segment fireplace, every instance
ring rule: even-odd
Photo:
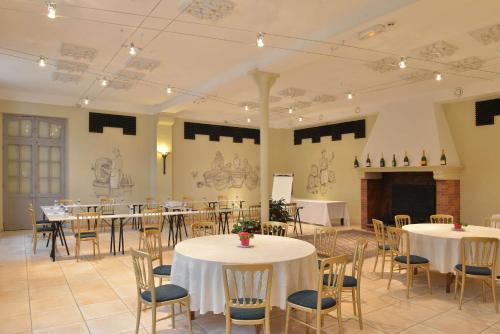
[[[380,219],[387,225],[394,225],[394,215],[401,214],[411,215],[412,223],[427,223],[430,215],[435,213],[452,214],[458,222],[460,218],[460,184],[458,179],[454,180],[442,179],[439,174],[432,170],[400,172],[400,167],[392,171],[387,170],[383,172],[364,172],[361,181],[361,224],[364,229],[372,229],[372,219]],[[367,167],[362,169],[369,170]]]

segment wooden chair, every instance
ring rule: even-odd
[[[100,211],[102,221],[111,226],[116,218],[111,218],[109,223],[109,219],[106,219],[105,216],[115,215],[115,202],[113,198],[102,197],[100,200],[99,213]],[[105,227],[103,223],[102,228],[104,231]]]
[[[146,230],[144,233],[144,238],[147,251],[151,257],[152,265],[156,261],[158,261],[158,265],[153,267],[153,276],[159,278],[160,286],[162,283],[162,279],[170,280],[171,272],[171,265],[168,264],[166,265],[163,264],[163,251],[161,239],[161,231],[154,229],[150,230]]]
[[[454,223],[454,219],[452,215],[440,214],[430,215],[430,223],[433,224],[452,224]]]
[[[319,258],[330,258],[334,256],[336,244],[337,234],[337,230],[332,227],[321,227],[315,229],[314,234],[314,245],[316,249]],[[321,262],[318,260],[318,264]]]
[[[381,221],[376,219],[372,219],[372,223],[374,228],[377,245],[377,252],[375,261],[373,269],[373,272],[375,272],[377,265],[379,256],[381,256],[382,261],[381,264],[381,279],[384,275],[384,271],[385,261],[390,260],[390,247],[387,242],[386,244],[384,223]]]
[[[224,209],[229,208],[229,206],[228,197],[224,195],[220,195],[218,196],[217,197],[217,204],[219,209]]]
[[[467,277],[482,280],[483,300],[485,302],[485,296],[486,284],[491,286],[493,301],[496,313],[499,313],[498,305],[496,299],[496,264],[499,242],[498,238],[474,237],[463,237],[461,240],[461,263],[455,266],[455,272],[456,276],[455,283],[455,297],[456,299],[459,284],[460,285],[459,308],[461,310],[466,279]]]
[[[194,237],[201,237],[205,236],[216,235],[216,225],[214,222],[208,221],[204,221],[206,222],[196,222],[191,225],[192,235]]]
[[[489,220],[489,225],[490,227],[500,229],[500,216],[496,215],[493,215]]]
[[[395,226],[398,228],[402,228],[404,226],[411,224],[411,217],[408,215],[395,215],[394,218],[395,222]]]
[[[33,253],[36,254],[37,241],[39,237],[39,234],[46,235],[44,234],[48,233],[48,238],[46,247],[48,247],[49,242],[51,239],[52,233],[55,233],[51,223],[47,220],[41,220],[37,221],[35,212],[32,204],[30,203],[28,206],[28,212],[30,216],[32,227],[32,241]]]
[[[290,319],[306,326],[308,332],[309,328],[315,329],[318,334],[323,330],[323,319],[326,314],[333,317],[330,313],[337,310],[337,319],[340,333],[342,333],[342,324],[341,301],[342,292],[347,259],[346,255],[322,259],[318,279],[317,290],[304,290],[293,293],[287,298],[286,319],[284,334],[288,334],[289,321]],[[291,310],[306,311],[306,322],[291,316]],[[311,313],[316,315],[315,327],[309,323]]]
[[[156,324],[158,321],[171,318],[172,324],[172,328],[175,328],[175,304],[186,305],[186,317],[188,325],[188,332],[192,334],[192,329],[190,309],[190,297],[187,290],[174,284],[170,284],[155,286],[151,255],[147,253],[131,249],[131,253],[136,280],[138,301],[137,302],[136,333],[138,333],[140,325],[140,320],[143,304],[147,306],[151,306],[152,312],[152,329],[151,333],[156,334]],[[161,319],[157,319],[157,308],[162,306],[171,306],[171,314]]]
[[[72,199],[68,199],[64,198],[65,199],[61,199],[57,200],[57,204],[60,205],[67,206],[74,205],[74,201]],[[70,223],[73,235],[75,233],[74,222],[75,221],[70,221]],[[74,213],[73,212],[73,208],[67,208],[67,212],[70,214]]]
[[[248,217],[249,219],[253,219],[259,221],[260,221],[260,204],[258,205],[250,205],[248,208]]]
[[[99,233],[99,229],[101,222],[101,214],[94,212],[89,212],[87,213],[78,213],[76,216],[76,231],[75,236],[76,240],[75,251],[75,255],[78,261],[79,261],[81,246],[81,242],[85,241],[89,241],[93,243],[93,253],[95,257],[95,251],[97,246],[98,255],[100,258]]]
[[[161,231],[161,227],[163,216],[163,209],[144,209],[142,212],[141,222],[142,220],[142,226],[139,230],[139,244],[138,248],[141,249],[142,242],[145,237],[145,232],[151,230]]]
[[[270,326],[270,319],[271,305],[270,300],[273,268],[271,264],[231,265],[223,265],[222,272],[224,285],[225,301],[226,333],[231,333],[231,327],[233,323],[237,325],[256,325],[258,330],[263,324],[265,327],[265,334],[271,333]]]
[[[288,225],[287,223],[270,221],[271,222],[263,222],[261,225],[261,234],[266,235],[271,235],[285,237],[287,236]]]
[[[299,225],[301,235],[302,233],[302,228],[300,219],[299,210],[297,206],[297,203],[288,203],[284,206],[286,211],[287,211],[290,218],[293,222],[293,226],[294,230],[292,231],[296,234],[297,238],[298,236],[297,222]]]
[[[410,289],[413,285],[413,278],[415,270],[416,269],[420,268],[426,271],[429,291],[432,295],[432,291],[430,275],[430,263],[428,259],[420,256],[411,254],[410,249],[409,233],[405,230],[393,227],[387,227],[387,234],[389,241],[391,256],[390,276],[387,288],[389,289],[393,275],[394,267],[396,266],[400,269],[405,269],[407,277],[407,298],[409,298],[409,293]]]

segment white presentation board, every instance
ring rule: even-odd
[[[273,179],[272,196],[272,200],[277,200],[284,199],[286,203],[290,203],[291,199],[293,184],[293,174],[274,174]]]

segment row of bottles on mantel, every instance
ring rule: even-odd
[[[427,166],[428,162],[426,157],[425,150],[423,150],[420,162],[420,166]],[[447,163],[446,156],[443,148],[440,160],[440,165],[446,165]],[[403,166],[410,166],[410,161],[406,151],[403,161]],[[385,159],[382,152],[379,164],[380,167],[386,167]],[[372,167],[372,162],[368,153],[367,158],[365,162],[365,167]],[[393,154],[391,163],[392,167],[397,167],[398,164],[395,156],[397,155]],[[360,163],[355,155],[354,166],[356,168],[360,167]]]

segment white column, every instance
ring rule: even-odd
[[[260,102],[260,192],[261,214],[261,221],[269,221],[269,198],[270,198],[268,181],[269,179],[268,171],[269,161],[268,157],[269,147],[269,97],[270,90],[276,80],[279,76],[279,74],[260,71],[258,70],[255,70],[248,72],[254,79],[259,90]]]

